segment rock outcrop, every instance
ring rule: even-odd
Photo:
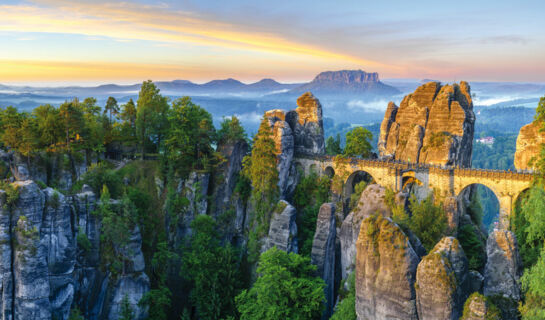
[[[115,302],[109,292],[129,297],[137,320],[147,317],[146,310],[136,304],[149,289],[149,281],[144,272],[144,263],[141,247],[140,231],[136,228],[133,232],[128,248],[120,248],[129,261],[126,274],[119,278],[126,283],[132,281],[128,278],[139,278],[144,285],[139,285],[140,291],[134,290],[135,286],[124,286],[111,283],[109,276],[100,270],[100,222],[98,217],[91,213],[95,207],[96,199],[89,187],[84,186],[83,192],[72,196],[66,196],[50,188],[41,190],[32,180],[15,182],[5,190],[1,190],[0,205],[0,251],[0,313],[6,319],[68,319],[72,305],[76,303],[81,309],[87,319],[108,319]]]
[[[464,307],[464,311],[462,316],[459,320],[502,320],[501,314],[497,307],[490,303],[486,297],[479,293],[475,292],[466,300]]]
[[[511,231],[505,230],[500,230],[496,229],[489,235],[486,248],[487,252],[487,261],[484,272],[484,295],[489,296],[498,295],[518,301],[521,297],[519,282],[521,271],[521,260],[519,255],[516,237]]]
[[[294,135],[295,148],[295,152],[299,154],[319,155],[325,153],[325,146],[323,125],[322,112],[322,107],[318,99],[309,92],[306,92],[297,99],[297,103],[298,107],[295,110],[291,111],[286,114],[286,120],[291,127]]]
[[[264,118],[269,124],[273,132],[273,137],[275,142],[276,152],[278,158],[277,169],[279,173],[279,181],[278,183],[281,199],[290,200],[292,196],[299,178],[299,174],[294,166],[293,159],[296,154],[313,155],[321,155],[325,153],[325,146],[322,113],[322,107],[318,99],[313,96],[309,91],[297,99],[297,108],[288,112],[279,109],[275,109],[265,112]]]
[[[541,149],[541,145],[545,142],[545,133],[539,130],[544,126],[541,122],[535,121],[522,127],[519,132],[516,143],[516,150],[514,158],[514,164],[515,168],[521,170],[534,169],[534,166],[529,162],[538,157]]]
[[[316,229],[311,252],[311,261],[317,268],[318,275],[323,279],[326,284],[325,290],[326,306],[322,318],[327,320],[331,316],[335,302],[334,294],[335,284],[335,263],[336,255],[335,251],[336,245],[336,218],[335,214],[336,208],[334,203],[324,203],[320,208],[317,219]]]
[[[280,250],[287,252],[298,252],[297,230],[296,219],[296,209],[291,204],[281,199],[276,206],[275,210],[273,212],[270,224],[269,231],[266,241],[264,241],[263,252],[275,246]]]
[[[341,268],[342,278],[345,279],[352,271],[354,267],[354,263],[356,256],[356,244],[360,231],[361,224],[364,219],[378,213],[385,217],[391,217],[391,209],[386,205],[385,200],[386,189],[378,184],[371,184],[363,191],[356,207],[353,211],[348,214],[342,223],[339,236],[341,245]]]
[[[418,266],[415,285],[416,291],[418,313],[419,319],[424,320],[458,319],[462,314],[463,305],[469,293],[468,268],[468,261],[457,239],[452,237],[445,237],[438,243],[428,255],[424,257]]]
[[[442,85],[437,82],[429,82],[416,89],[414,93],[407,95],[398,107],[393,103],[389,104],[382,122],[378,145],[379,153],[382,158],[392,158],[406,161],[428,163],[442,165],[460,165],[466,167],[471,166],[471,156],[475,117],[473,110],[470,88],[466,82],[450,85]]]
[[[419,258],[413,249],[408,238],[398,226],[387,218],[378,215],[374,215],[365,219],[362,223],[357,243],[356,271],[356,312],[359,320],[370,319],[418,319],[416,308],[416,297],[414,285]]]

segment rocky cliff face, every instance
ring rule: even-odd
[[[296,154],[313,155],[321,155],[325,153],[325,146],[322,113],[322,108],[318,99],[313,96],[309,91],[297,99],[297,103],[298,107],[294,110],[287,112],[279,109],[275,109],[265,112],[264,116],[273,130],[273,137],[275,142],[278,159],[277,169],[279,173],[279,180],[278,184],[281,198],[289,200],[292,196],[299,178],[298,173],[292,160]]]
[[[298,252],[298,250],[296,216],[296,209],[291,204],[281,199],[276,206],[275,210],[273,211],[268,234],[263,246],[262,251],[265,251],[275,246],[280,250],[287,252]]]
[[[109,282],[109,275],[100,271],[100,223],[94,215],[90,214],[96,204],[94,194],[88,188],[81,193],[70,197],[65,196],[50,188],[42,190],[31,180],[13,182],[14,191],[1,191],[0,237],[2,253],[0,259],[1,290],[0,313],[7,319],[67,319],[73,302],[79,302],[87,319],[103,319],[117,317],[116,308],[116,297],[127,295],[138,320],[147,317],[146,311],[136,304],[149,288],[149,281],[143,270],[140,234],[136,228],[127,249],[123,248],[134,263],[132,267],[114,283]],[[86,237],[91,246],[86,249],[78,246],[76,239],[78,234]]]
[[[440,320],[441,319],[450,319],[454,320],[458,319],[462,314],[463,305],[469,293],[468,262],[461,246],[456,238],[450,237],[445,237],[434,247],[430,254],[424,257],[418,266],[416,277],[416,289],[417,303],[419,319],[425,320],[430,319]]]
[[[540,131],[542,124],[535,121],[524,126],[520,129],[516,144],[516,150],[514,158],[514,162],[515,168],[520,170],[533,169],[533,165],[530,164],[531,160],[535,158],[539,155],[541,146],[545,141],[545,133]]]
[[[499,295],[516,300],[520,300],[521,296],[519,281],[521,274],[521,260],[519,255],[517,243],[515,235],[511,231],[495,229],[489,236],[486,245],[488,259],[485,268],[484,275],[485,279],[484,286],[484,293],[486,296]]]
[[[367,218],[362,222],[357,243],[356,271],[356,311],[358,319],[418,319],[416,308],[416,297],[414,284],[417,266],[420,260],[411,245],[408,238],[399,227],[387,218],[378,215]]]
[[[428,163],[443,165],[455,165],[470,166],[475,117],[473,111],[473,107],[469,85],[465,82],[451,85],[442,85],[437,82],[429,82],[416,89],[414,93],[407,95],[398,107],[393,103],[389,104],[382,122],[378,145],[380,156],[384,158],[392,158],[406,161]]]
[[[325,281],[326,285],[325,289],[326,307],[323,314],[323,319],[329,319],[332,313],[335,302],[334,296],[335,282],[336,242],[336,218],[335,214],[336,208],[334,203],[324,203],[320,208],[317,219],[316,229],[313,241],[311,256],[311,262],[317,266],[317,271],[320,277]]]
[[[386,189],[378,184],[371,184],[363,191],[355,209],[346,216],[342,223],[339,236],[341,247],[341,271],[343,280],[354,268],[354,263],[356,256],[356,244],[360,231],[360,227],[363,220],[377,213],[385,217],[390,217],[392,213],[384,201]],[[400,198],[398,201],[402,202],[405,200]]]

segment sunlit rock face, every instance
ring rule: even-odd
[[[414,92],[404,97],[398,108],[393,102],[389,104],[382,122],[378,145],[379,153],[382,158],[391,158],[405,161],[426,163],[442,165],[453,165],[470,166],[475,118],[469,85],[465,82],[449,85],[442,85],[438,82],[430,82],[418,87]]]
[[[545,132],[540,131],[543,125],[541,122],[535,121],[522,127],[519,132],[516,143],[516,150],[514,158],[514,162],[515,168],[520,170],[533,169],[532,159],[535,159],[539,155],[541,146],[545,141]]]
[[[357,243],[356,270],[356,312],[359,320],[370,319],[417,319],[416,300],[414,285],[417,267],[420,260],[407,237],[400,227],[387,218],[377,215],[366,218],[362,222]]]
[[[290,125],[293,131],[295,146],[295,152],[301,154],[320,155],[325,153],[325,148],[323,124],[322,113],[322,107],[318,99],[309,92],[306,92],[297,99],[297,107],[295,110],[291,111],[286,114],[286,120]]]
[[[417,304],[419,319],[425,320],[450,319],[454,320],[459,318],[462,314],[463,305],[468,295],[469,291],[468,261],[457,239],[452,237],[445,237],[438,243],[428,255],[424,257],[418,266],[415,288],[416,288]]]

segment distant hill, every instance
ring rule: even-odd
[[[402,93],[397,89],[380,81],[378,73],[370,73],[360,70],[341,70],[339,71],[329,71],[318,74],[311,82],[290,90],[290,93],[299,94],[310,91],[317,96],[324,95],[339,95],[343,94],[354,95],[383,96],[390,96]]]

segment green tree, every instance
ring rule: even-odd
[[[346,144],[344,152],[344,155],[352,157],[360,157],[365,158],[371,156],[372,147],[371,143],[372,135],[370,131],[365,128],[361,127],[357,127],[352,130],[346,134]]]
[[[251,319],[275,320],[280,319],[315,319],[320,318],[323,308],[325,282],[320,278],[315,276],[316,266],[312,265],[309,258],[305,258],[293,253],[287,253],[274,247],[261,255],[257,271],[258,277],[252,288],[244,291],[236,297],[236,304],[242,320]]]
[[[20,130],[23,120],[23,115],[18,112],[16,108],[10,106],[3,110],[1,116],[2,130],[2,143],[8,147],[16,150],[19,146],[21,139],[20,135],[21,131]]]
[[[107,100],[104,110],[104,113],[109,113],[109,123],[112,124],[112,115],[116,116],[119,112],[120,110],[116,99],[115,98],[110,96]]]
[[[154,146],[158,152],[161,145],[162,140],[165,134],[168,130],[167,115],[169,107],[168,102],[168,98],[161,95],[159,90],[151,80],[149,80],[142,83],[137,102],[136,123],[136,127],[137,137],[141,147],[141,156],[143,160],[146,152],[146,146]]]
[[[69,102],[62,103],[59,109],[59,116],[62,122],[65,135],[65,144],[66,148],[70,150],[71,146],[71,141],[79,140],[79,134],[82,128],[84,128],[84,121],[82,111],[79,107],[79,99],[75,99]]]
[[[183,97],[174,101],[169,116],[169,121],[174,124],[169,131],[165,144],[169,159],[172,160],[174,166],[183,177],[191,171],[196,169],[201,170],[209,170],[211,165],[215,162],[215,153],[212,145],[215,141],[215,130],[212,120],[212,116],[205,110],[199,106],[194,104],[189,97]]]
[[[64,132],[62,123],[60,117],[59,110],[52,106],[48,104],[46,105],[42,105],[36,108],[32,112],[36,120],[37,128],[37,135],[40,140],[40,145],[47,148],[52,151],[56,151],[56,144],[63,142],[63,136]]]
[[[199,319],[221,319],[231,316],[235,316],[234,298],[238,290],[237,286],[239,282],[238,267],[238,254],[230,244],[222,247],[215,221],[208,215],[198,215],[191,224],[193,235],[189,242],[189,246],[184,252],[182,259],[183,264],[182,271],[193,284],[191,292],[191,298]]]
[[[532,186],[525,195],[521,196],[520,206],[516,206],[512,223],[512,228],[516,234],[524,267],[528,268],[535,264],[538,259],[545,240],[545,189],[541,183],[537,183]]]
[[[525,298],[524,303],[520,305],[519,309],[524,320],[537,319],[545,319],[545,250],[542,249],[536,263],[530,268],[525,271],[521,279],[522,288],[525,293]]]
[[[393,220],[403,228],[411,230],[421,241],[425,249],[429,252],[444,235],[447,229],[447,218],[442,204],[436,205],[432,193],[420,202],[413,194],[409,200],[409,208],[410,214],[405,211],[402,206],[395,205],[394,196],[392,192],[387,192],[386,201],[388,205],[393,211]]]
[[[121,303],[120,318],[118,319],[123,320],[133,320],[134,315],[127,293],[122,300]]]
[[[348,290],[344,289],[344,286],[341,286],[339,295],[340,297],[340,301],[337,305],[333,314],[330,320],[356,320],[357,318],[355,307],[355,272],[352,272],[348,278]]]
[[[336,155],[344,153],[341,147],[341,143],[340,134],[337,134],[335,139],[331,136],[329,136],[326,140],[326,154],[331,155]]]
[[[224,118],[220,125],[220,129],[218,131],[218,144],[221,145],[221,144],[234,143],[241,140],[246,140],[247,136],[244,129],[241,125],[239,120],[235,115],[230,118]]]

